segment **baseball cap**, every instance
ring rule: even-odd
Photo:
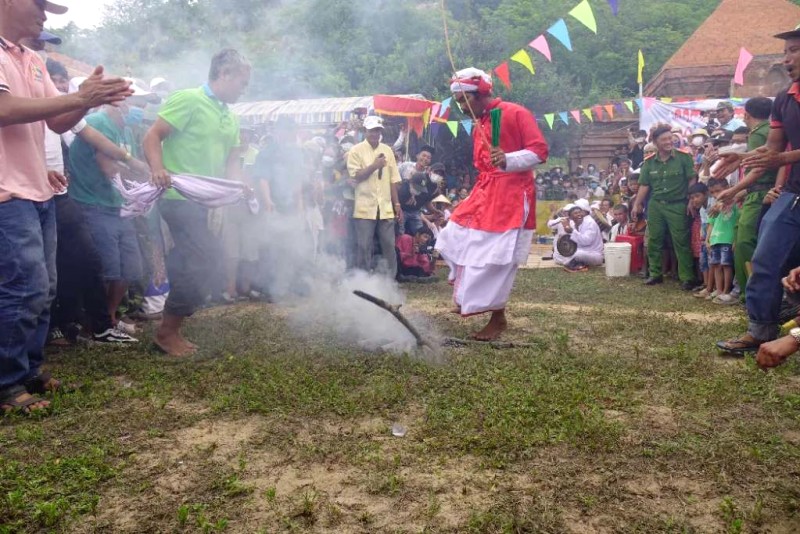
[[[716,109],[719,110],[724,109],[728,109],[732,111],[735,107],[729,102],[725,101],[721,101],[717,104]]]
[[[370,130],[378,128],[384,128],[383,123],[383,118],[376,116],[368,116],[363,120],[363,125],[366,130]]]
[[[724,143],[728,143],[732,141],[733,133],[727,130],[723,130],[714,133],[711,137],[712,142],[716,145]]]
[[[45,11],[53,14],[60,15],[64,14],[68,11],[68,7],[48,1],[44,1],[44,9]]]
[[[62,39],[56,35],[46,31],[42,31],[39,36],[37,40],[57,45],[62,45]]]
[[[786,40],[789,39],[800,38],[800,25],[797,25],[794,29],[790,31],[784,32],[774,35],[775,38]]]

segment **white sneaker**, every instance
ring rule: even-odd
[[[136,334],[136,329],[135,324],[127,323],[121,320],[117,324],[116,329],[119,331],[129,335],[130,336]]]
[[[718,293],[716,290],[712,292],[705,297],[705,300],[712,300],[717,297]]]
[[[714,298],[712,302],[719,305],[733,305],[738,303],[738,299],[730,294],[722,294]]]
[[[698,298],[703,298],[703,299],[707,298],[710,294],[706,288],[703,288],[703,289],[692,294],[693,297]]]

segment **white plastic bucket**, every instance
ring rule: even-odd
[[[630,275],[630,267],[632,251],[632,247],[630,243],[606,243],[604,249],[604,253],[606,276],[611,277],[623,277]]]

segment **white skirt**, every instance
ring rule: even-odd
[[[441,231],[436,242],[436,248],[447,262],[458,266],[481,267],[489,265],[507,265],[514,264],[518,265],[527,263],[533,239],[534,230],[514,229],[503,232],[490,232],[463,227],[451,220]]]

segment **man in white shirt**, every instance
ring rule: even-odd
[[[571,272],[588,270],[589,266],[601,265],[603,261],[603,243],[601,231],[597,224],[590,215],[590,207],[587,200],[579,199],[569,213],[570,222],[563,223],[564,231],[577,246],[577,250],[572,256],[566,257],[560,254],[554,254],[554,259],[556,263],[563,266]]]

